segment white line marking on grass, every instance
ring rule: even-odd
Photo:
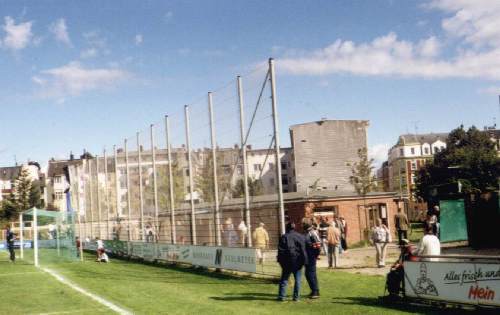
[[[70,287],[80,293],[87,296],[96,301],[109,308],[119,314],[124,315],[131,315],[134,314],[116,305],[111,302],[92,293],[78,286],[52,270],[47,268],[40,268],[44,271],[51,275],[59,281],[64,284]]]
[[[63,311],[52,312],[46,313],[40,313],[36,315],[49,315],[64,314],[68,314],[81,313],[85,311],[85,312],[90,311],[95,311],[92,309],[78,309],[80,310]]]

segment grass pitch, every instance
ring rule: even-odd
[[[318,274],[320,282],[321,298],[317,300],[308,300],[305,296],[310,292],[307,284],[303,278],[302,290],[303,298],[298,302],[276,302],[277,283],[270,280],[254,278],[240,278],[224,274],[190,268],[147,265],[114,259],[108,264],[94,262],[92,255],[86,255],[86,262],[70,262],[50,263],[46,265],[77,285],[107,300],[136,314],[330,314],[387,314],[430,313],[430,309],[411,306],[393,306],[381,304],[378,298],[384,291],[384,278],[379,276],[368,276],[334,271],[320,270]],[[31,265],[23,262],[9,263],[6,253],[0,253],[0,290],[2,297],[0,304],[0,314],[113,314],[111,310],[82,295]]]

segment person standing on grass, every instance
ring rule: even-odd
[[[315,228],[315,223],[311,220],[307,218],[303,218],[303,227],[304,231],[306,231],[305,235],[306,241],[307,263],[305,265],[305,269],[306,279],[309,285],[311,292],[308,298],[314,299],[319,298],[319,287],[316,270],[317,261],[321,250],[321,242]]]
[[[78,237],[76,237],[75,245],[76,245],[77,254],[77,258],[80,258],[81,244],[80,238]]]
[[[398,212],[395,216],[395,227],[397,231],[398,235],[399,246],[400,245],[402,245],[402,239],[407,239],[407,234],[409,223],[408,219],[406,215],[402,210],[401,208],[398,208]]]
[[[97,261],[100,262],[101,260],[102,255],[105,253],[104,244],[102,240],[98,237],[96,237],[97,247]]]
[[[295,282],[293,293],[293,301],[298,301],[300,292],[301,282],[301,271],[303,266],[307,263],[307,259],[305,239],[303,235],[295,231],[295,224],[291,222],[286,225],[286,233],[281,236],[278,246],[278,251],[277,260],[282,269],[279,285],[278,301],[284,301],[286,296],[286,291],[290,275],[293,274]]]
[[[15,256],[14,245],[15,235],[12,231],[10,227],[10,226],[7,225],[6,228],[6,232],[5,236],[8,250],[10,255],[10,260],[11,262],[15,262]]]
[[[338,227],[336,222],[332,222],[327,231],[328,251],[328,262],[329,268],[337,268],[339,264],[339,248],[341,244],[341,232]]]
[[[377,267],[381,268],[385,266],[386,247],[389,241],[390,233],[388,227],[383,224],[381,219],[377,218],[376,222],[376,226],[372,229],[371,240],[372,244],[374,244],[376,251],[376,259]]]
[[[269,244],[269,237],[268,233],[264,227],[265,224],[261,221],[258,228],[256,228],[253,234],[254,245],[257,249],[257,255],[259,260],[259,264],[263,264],[264,260],[264,251],[268,248]]]

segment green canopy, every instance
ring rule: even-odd
[[[41,209],[37,209],[36,207],[37,212],[37,216],[42,216],[55,218],[59,218],[63,216],[63,213],[59,211],[53,211]],[[23,215],[33,215],[34,213],[34,207],[23,212]]]

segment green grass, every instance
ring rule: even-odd
[[[48,266],[81,287],[137,314],[329,314],[409,314],[430,312],[429,308],[417,308],[413,306],[389,305],[381,303],[378,298],[384,292],[384,278],[380,276],[370,276],[334,271],[320,270],[318,274],[322,297],[318,300],[309,300],[304,297],[298,302],[276,302],[277,285],[274,281],[257,278],[243,278],[209,271],[183,267],[148,265],[114,259],[108,264],[93,262],[93,256],[87,255],[85,263],[75,262],[52,263]],[[0,287],[3,297],[0,307],[0,314],[30,314],[63,311],[74,311],[83,310],[79,314],[87,314],[112,313],[103,306],[99,306],[31,266],[23,263],[9,264],[4,253],[0,257],[1,274]],[[302,295],[310,293],[304,278]]]

